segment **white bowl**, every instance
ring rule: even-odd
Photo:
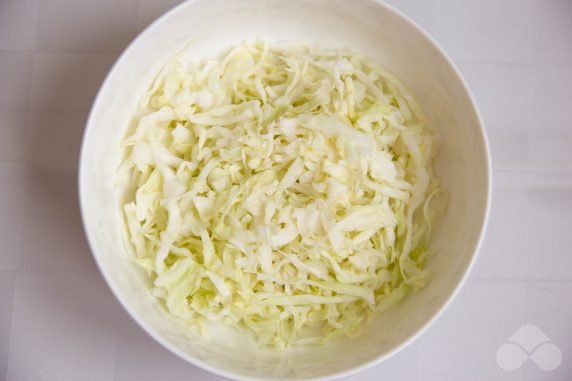
[[[85,229],[93,253],[101,271],[113,292],[132,317],[155,339],[180,357],[202,368],[226,377],[240,379],[329,379],[346,376],[384,360],[411,342],[441,314],[464,282],[475,259],[485,229],[490,199],[490,158],[484,127],[471,94],[455,66],[434,41],[411,20],[388,5],[374,0],[197,0],[183,3],[163,16],[143,32],[120,57],[104,82],[91,111],[83,141],[79,178],[81,206]],[[279,353],[257,348],[242,336],[231,330],[215,333],[211,339],[195,337],[174,323],[149,293],[149,281],[127,258],[119,233],[120,220],[117,193],[113,186],[115,171],[120,159],[119,145],[142,94],[166,60],[187,45],[190,52],[198,58],[215,57],[227,48],[253,37],[275,40],[304,40],[330,47],[341,47],[366,54],[401,79],[424,109],[430,127],[441,136],[442,142],[435,168],[449,195],[448,207],[434,233],[431,247],[436,254],[430,261],[431,283],[420,292],[411,294],[402,304],[384,313],[371,323],[368,335],[319,347],[294,350]]]

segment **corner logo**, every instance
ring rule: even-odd
[[[496,355],[497,364],[504,370],[509,371],[518,370],[529,358],[536,366],[545,371],[551,371],[556,369],[560,366],[562,359],[562,354],[560,350],[537,326],[530,324],[526,324],[517,330],[508,340],[508,341],[499,348]]]

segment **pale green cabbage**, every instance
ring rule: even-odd
[[[164,301],[170,313],[201,329],[206,321],[218,321],[254,333],[261,345],[282,349],[295,344],[322,343],[342,335],[358,335],[372,314],[385,310],[402,300],[409,290],[425,286],[427,246],[431,217],[426,203],[441,190],[431,171],[434,140],[424,125],[420,108],[394,77],[359,54],[322,49],[302,44],[269,44],[257,41],[238,46],[220,60],[191,65],[177,56],[166,65],[141,103],[135,132],[124,141],[127,157],[120,170],[121,176],[128,176],[132,186],[123,209],[127,234],[136,262],[144,268],[154,282],[153,294]]]

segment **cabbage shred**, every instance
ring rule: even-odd
[[[370,317],[397,304],[412,289],[417,290],[426,284],[427,241],[431,218],[426,203],[441,189],[431,170],[434,140],[424,124],[420,109],[401,84],[387,72],[361,55],[298,44],[273,44],[256,42],[239,45],[220,60],[192,64],[177,56],[167,64],[141,102],[134,132],[124,140],[126,158],[119,171],[132,185],[122,208],[128,241],[136,262],[147,271],[154,285],[153,294],[164,302],[168,311],[201,331],[210,320],[253,332],[261,345],[281,349],[298,344],[322,343],[344,335],[359,335]]]

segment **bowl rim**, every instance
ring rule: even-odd
[[[486,174],[486,185],[485,210],[483,215],[477,242],[462,276],[448,297],[439,309],[413,333],[391,350],[359,365],[327,375],[313,378],[304,378],[308,380],[328,381],[351,376],[381,363],[398,353],[415,341],[433,325],[448,308],[457,296],[469,277],[481,249],[489,221],[492,191],[492,171],[490,147],[484,122],[472,92],[457,66],[440,45],[418,24],[406,14],[394,6],[382,0],[365,0],[385,9],[417,31],[442,56],[467,95],[469,99],[471,108],[477,119],[478,128],[482,141],[482,151],[484,155]],[[142,30],[129,44],[122,52],[110,69],[100,86],[87,118],[80,148],[78,171],[78,194],[80,211],[83,228],[92,255],[99,271],[112,293],[129,315],[144,331],[165,348],[187,362],[201,369],[226,378],[245,381],[260,381],[264,378],[244,375],[213,366],[202,360],[187,354],[166,340],[140,317],[135,312],[118,292],[115,283],[107,273],[96,252],[93,235],[85,213],[86,197],[84,190],[85,163],[89,160],[86,156],[86,145],[93,125],[94,113],[101,101],[102,95],[115,71],[122,65],[125,58],[137,43],[151,33],[157,26],[165,21],[169,16],[178,12],[184,7],[190,6],[196,0],[186,0],[165,12]],[[283,377],[272,380],[285,380]]]

